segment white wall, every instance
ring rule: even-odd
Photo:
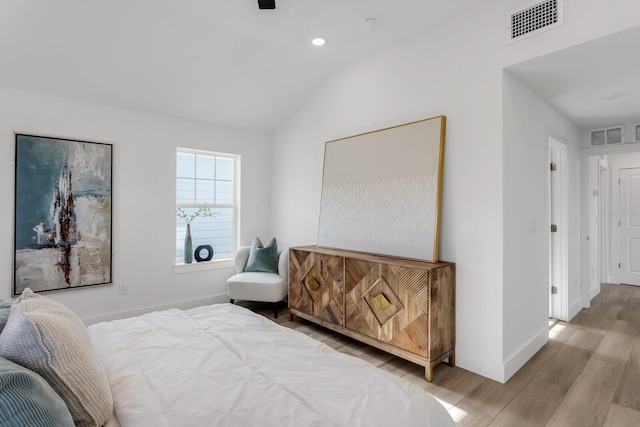
[[[579,130],[572,123],[532,92],[513,76],[505,71],[503,88],[504,188],[504,284],[504,356],[509,374],[514,373],[521,365],[522,355],[532,356],[548,340],[548,310],[540,309],[548,306],[549,290],[549,229],[548,177],[549,171],[548,149],[550,136],[567,145],[568,229],[568,302],[572,312],[568,313],[570,317],[583,307],[580,286],[580,157]],[[535,233],[530,232],[531,223],[535,223]]]
[[[119,295],[117,286],[99,286],[73,290],[50,292],[46,295],[67,305],[81,317],[90,321],[143,311],[148,307],[187,306],[226,300],[226,278],[233,274],[230,268],[176,274],[174,270],[175,256],[175,155],[177,146],[241,154],[242,172],[242,244],[249,244],[256,234],[266,238],[269,225],[269,188],[268,137],[249,132],[158,116],[137,113],[46,96],[0,88],[0,199],[4,201],[5,209],[0,210],[0,233],[4,242],[0,247],[0,299],[10,299],[12,290],[12,253],[14,186],[14,132],[114,143],[113,172],[113,282],[126,281],[130,287],[127,295]]]
[[[501,377],[502,347],[502,176],[501,117],[500,113],[501,73],[493,47],[501,43],[498,31],[483,31],[484,24],[500,23],[484,9],[478,12],[477,21],[456,23],[437,29],[437,43],[427,36],[367,58],[336,74],[313,94],[291,119],[274,135],[272,152],[273,232],[291,245],[315,243],[317,233],[324,143],[329,140],[441,114],[447,115],[440,245],[440,259],[457,262],[457,364],[495,378]]]
[[[602,157],[590,157],[588,164],[588,192],[582,196],[588,199],[589,215],[583,218],[583,222],[588,222],[589,261],[589,267],[588,276],[584,280],[588,282],[589,294],[590,299],[599,293],[601,289],[601,285],[599,267],[599,252],[600,240],[599,223],[602,219],[599,213],[599,198],[604,196],[604,194],[598,195],[600,174],[600,167],[604,162],[604,156]],[[590,306],[590,302],[587,302],[586,306]]]
[[[526,231],[529,218],[544,218],[539,212],[523,214],[508,197],[522,198],[510,184],[502,190],[509,173],[503,173],[505,153],[515,153],[523,164],[527,159],[519,141],[503,140],[502,68],[550,52],[640,24],[640,8],[627,1],[565,0],[565,25],[554,30],[507,46],[507,14],[520,6],[528,6],[530,1],[492,0],[481,4],[445,24],[431,28],[424,37],[418,37],[358,61],[336,73],[308,97],[306,101],[273,136],[271,156],[272,166],[272,231],[288,245],[315,244],[317,235],[324,141],[442,114],[447,116],[440,252],[440,259],[457,262],[457,362],[459,366],[503,382],[527,356],[532,343],[539,339],[543,318],[548,314],[548,304],[541,289],[546,289],[546,279],[538,284],[538,274],[519,283],[514,269],[505,266],[507,254],[504,238],[506,230]],[[548,249],[539,241],[531,242],[526,237],[508,241],[508,262],[529,268],[527,256],[538,249],[544,252],[535,255],[538,264],[547,272],[542,262]],[[543,174],[528,165],[524,179],[531,184]],[[574,141],[577,136],[567,123],[561,123],[566,140]],[[571,187],[575,187],[579,166],[572,163]],[[535,148],[536,157],[546,148],[546,134],[541,146]],[[534,304],[518,294],[536,295]],[[578,273],[572,271],[571,284],[575,286]],[[535,200],[545,205],[537,189]],[[570,216],[575,220],[579,213],[573,211]],[[554,116],[551,123],[561,122]]]

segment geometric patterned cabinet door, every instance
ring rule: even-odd
[[[296,250],[290,252],[290,276],[289,303],[290,307],[298,309],[310,314],[319,319],[334,323],[340,326],[344,326],[344,277],[343,258],[310,252]]]
[[[371,337],[426,357],[428,348],[428,322],[429,270],[377,263],[353,259],[346,259],[346,327]]]
[[[450,365],[455,365],[455,264],[445,262],[434,263],[308,246],[290,249],[289,300],[291,319],[294,314],[411,361],[425,366],[425,376],[428,381],[432,379],[433,367],[447,358]]]

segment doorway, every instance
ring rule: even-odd
[[[621,284],[640,286],[640,167],[636,168],[630,168],[620,169],[619,176],[619,243],[620,275],[619,279]]]
[[[640,286],[640,150],[633,146],[634,151],[588,156],[588,176],[589,182],[586,188],[589,209],[587,237],[589,245],[589,293],[591,299],[600,292],[600,283],[622,284]]]
[[[561,320],[568,321],[568,218],[567,146],[553,138],[549,136],[549,167],[548,178],[549,234],[549,317]]]

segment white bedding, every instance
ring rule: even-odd
[[[306,335],[281,326],[244,308],[228,304],[220,304],[183,311],[174,309],[90,326],[89,331],[112,388],[115,414],[122,426],[289,426],[454,426],[453,422],[445,409],[432,397],[418,387],[364,361],[338,352]]]

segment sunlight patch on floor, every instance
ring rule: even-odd
[[[566,328],[566,326],[558,323],[551,327],[549,331],[549,339],[553,340],[554,339],[558,337]]]
[[[432,395],[443,407],[449,411],[450,411],[453,409],[455,409],[454,403],[450,403],[434,395]]]
[[[468,415],[468,413],[461,409],[455,406],[451,408],[448,411],[450,415],[456,423],[457,424],[461,423]]]

